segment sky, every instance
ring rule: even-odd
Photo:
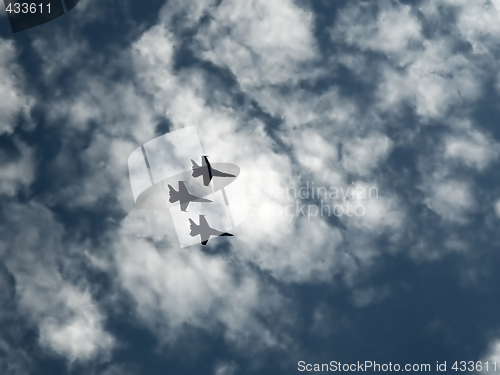
[[[500,217],[500,105],[500,0],[438,0],[402,1],[312,0],[193,0],[107,1],[83,0],[70,12],[46,24],[13,34],[3,4],[0,16],[0,374],[101,374],[105,375],[160,374],[290,374],[306,372],[306,365],[371,361],[383,364],[416,365],[446,363],[448,373],[456,361],[490,363],[488,373],[500,373],[499,221]],[[159,136],[194,125],[210,161],[238,165],[249,205],[248,217],[232,232],[235,236],[211,239],[208,245],[181,248],[170,215],[135,207],[127,163],[129,155],[143,144]]]

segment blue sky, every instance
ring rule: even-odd
[[[455,0],[395,1],[326,1],[256,0],[251,2],[199,0],[98,2],[82,0],[67,16],[13,35],[4,9],[0,14],[0,374],[285,374],[298,373],[298,362],[315,363],[373,361],[380,363],[418,364],[459,361],[500,361],[500,321],[498,317],[500,191],[499,73],[500,2]],[[213,162],[238,164],[247,190],[251,213],[230,238],[212,239],[208,245],[180,249],[171,218],[163,212],[136,210],[127,168],[128,155],[140,145],[162,134],[196,124],[205,151]],[[276,192],[313,186],[349,192],[345,197],[290,197]],[[359,215],[306,215],[321,204],[343,208],[358,207]],[[362,195],[370,187],[378,192],[376,196]],[[305,205],[306,217],[294,210]]]

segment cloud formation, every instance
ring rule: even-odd
[[[19,116],[24,117],[29,121],[29,112],[33,105],[33,98],[24,92],[24,81],[20,67],[17,65],[15,60],[17,51],[15,46],[11,41],[0,38],[0,75],[2,79],[0,82],[0,94],[2,99],[0,106],[0,134],[5,133],[11,133],[19,121]]]
[[[425,1],[413,6],[384,1],[378,3],[350,2],[340,8],[318,32],[320,16],[314,6],[286,0],[265,1],[170,1],[147,27],[136,27],[122,44],[92,55],[93,44],[78,35],[81,20],[71,27],[72,33],[34,36],[29,47],[39,60],[40,81],[34,89],[25,80],[14,41],[0,40],[0,129],[11,147],[2,155],[0,192],[6,200],[0,257],[15,281],[15,307],[37,332],[40,347],[73,363],[105,361],[122,347],[107,323],[127,300],[129,323],[146,329],[161,345],[174,346],[191,327],[221,337],[244,357],[269,349],[305,350],[292,330],[304,320],[302,303],[291,298],[300,288],[324,288],[346,291],[348,303],[360,311],[381,305],[399,292],[396,286],[369,280],[370,275],[384,269],[386,259],[438,262],[454,251],[467,258],[474,248],[473,225],[484,218],[484,229],[490,231],[499,215],[499,192],[486,183],[498,165],[498,144],[493,132],[477,116],[478,103],[498,76],[495,59],[498,12],[494,1],[485,8],[463,1]],[[231,162],[239,165],[251,204],[249,219],[235,231],[235,238],[214,240],[214,247],[178,249],[170,217],[164,213],[135,210],[127,170],[128,155],[140,145],[164,133],[196,124],[205,151],[214,162]],[[327,317],[332,307],[313,306],[313,332],[337,330],[340,323]],[[26,370],[19,363],[28,355],[0,341],[7,358],[0,366],[14,373]],[[43,128],[43,134],[54,134],[58,145],[48,158],[30,132]],[[210,367],[216,375],[239,373],[241,366],[223,358]],[[102,286],[88,275],[89,269],[109,277],[109,298],[101,298],[95,290]],[[363,215],[324,215],[325,204],[347,211],[349,206],[363,208]],[[311,196],[312,184],[349,193],[336,197]],[[267,194],[271,191],[297,191],[306,186],[307,197]],[[64,87],[56,88],[75,64],[79,72]],[[456,22],[440,22],[445,11],[455,10]],[[127,373],[122,364],[111,364],[106,373]],[[40,123],[29,118],[34,107],[42,114]],[[377,190],[373,197],[353,192]],[[90,20],[103,20],[94,13]]]

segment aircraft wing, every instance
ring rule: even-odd
[[[186,182],[182,181],[177,182],[179,183],[179,193],[182,195],[180,196],[185,195],[189,194],[189,193],[185,185],[185,183]]]
[[[208,199],[196,197],[198,199],[192,200],[195,202],[213,202],[213,201]]]
[[[210,237],[210,235],[208,234],[204,235],[200,235],[201,237],[201,241],[202,245],[207,245],[208,241]]]
[[[208,186],[213,176],[212,172],[212,168],[209,161],[207,156],[203,156],[202,159],[202,164],[206,169],[207,176],[204,175],[204,185],[207,186]]]
[[[180,206],[181,211],[184,211],[184,213],[187,209],[189,204],[189,200],[188,202],[181,203]]]
[[[212,174],[213,176],[222,177],[237,177],[234,175],[222,172],[218,170],[212,168]]]
[[[205,186],[209,186],[211,179],[209,172],[207,167],[205,167],[206,169],[203,173],[203,182]]]
[[[205,217],[206,216],[200,215],[199,216],[200,224],[198,224],[202,227],[206,228],[210,228],[210,227]]]

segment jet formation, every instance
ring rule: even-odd
[[[178,191],[168,183],[169,193],[169,202],[172,203],[179,202],[180,210],[186,213],[188,207],[191,202],[209,203],[214,202],[208,199],[202,198],[190,193],[187,188],[184,181],[178,181]],[[225,173],[213,168],[210,164],[207,156],[202,156],[202,166],[199,165],[191,158],[193,172],[192,177],[197,178],[202,176],[204,185],[208,187],[213,177],[237,177],[229,173]],[[204,215],[199,215],[199,220],[200,224],[196,224],[193,220],[189,218],[191,233],[190,231],[191,238],[200,235],[202,245],[206,245],[211,236],[233,236],[232,234],[219,231],[209,226],[209,225]]]

